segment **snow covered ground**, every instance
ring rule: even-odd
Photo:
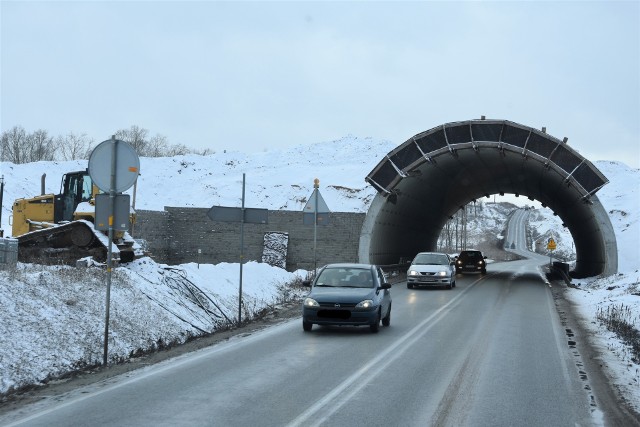
[[[135,205],[137,209],[162,210],[164,206],[209,207],[213,205],[240,206],[242,174],[246,174],[246,206],[274,209],[301,210],[312,191],[314,178],[320,178],[320,191],[332,211],[365,212],[376,192],[364,182],[364,177],[397,143],[349,136],[342,139],[279,151],[267,151],[253,154],[225,151],[206,157],[141,158],[141,175],[137,184]],[[0,393],[31,384],[37,384],[75,369],[102,362],[106,276],[101,268],[80,269],[19,264],[16,269],[0,272]],[[212,331],[237,317],[239,264],[188,264],[177,266],[159,265],[148,257],[114,270],[112,286],[109,353],[111,361],[119,361],[146,351],[181,342],[199,334]],[[585,323],[592,331],[612,376],[636,408],[640,410],[640,380],[637,361],[632,361],[628,347],[602,326],[596,317],[598,311],[623,305],[635,313],[640,313],[640,249],[640,171],[619,163],[599,161],[595,163],[611,182],[597,193],[613,222],[619,251],[619,275],[575,281],[578,288],[567,293],[579,306]],[[45,192],[58,194],[62,175],[66,172],[86,169],[87,161],[25,163],[25,166],[0,162],[0,174],[6,179],[0,226],[8,236],[12,233],[9,221],[12,200],[21,197],[30,197],[40,193],[40,176],[47,173]],[[292,273],[251,260],[243,266],[243,318],[257,316],[265,309],[297,295],[299,288],[288,285],[305,276],[304,270]],[[559,252],[570,257],[573,252],[571,236],[549,210],[540,208],[531,219],[540,236],[553,231]],[[485,227],[499,231],[503,222],[485,203]],[[483,229],[482,225],[474,223],[473,229]]]
[[[622,163],[601,161],[594,163],[610,181],[598,194],[599,199],[609,214],[616,236],[618,251],[618,275],[602,278],[574,279],[573,283],[580,289],[566,294],[577,305],[587,327],[591,332],[602,355],[602,361],[614,382],[623,392],[637,411],[640,411],[640,361],[633,357],[629,346],[604,327],[597,317],[598,313],[605,313],[609,310],[628,310],[629,315],[625,320],[634,326],[636,330],[640,329],[640,170],[631,168]],[[557,217],[549,216],[548,221],[558,221]],[[570,241],[562,239],[566,248]]]
[[[106,291],[106,274],[103,268],[46,267],[20,263],[15,271],[0,272],[0,299],[3,309],[0,315],[0,392],[57,377],[73,370],[102,363]],[[239,264],[189,264],[174,266],[159,265],[149,258],[143,258],[113,272],[111,292],[109,362],[117,362],[143,352],[183,343],[190,338],[225,327],[238,316],[238,286]],[[280,303],[293,292],[287,285],[299,277],[304,277],[306,272],[293,273],[261,263],[249,262],[243,266],[243,319],[259,316],[260,311]]]

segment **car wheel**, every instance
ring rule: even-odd
[[[391,304],[390,304],[387,315],[382,319],[382,325],[386,327],[388,327],[390,324],[391,308]]]
[[[303,320],[303,330],[306,332],[308,332],[312,330],[312,326],[313,324],[309,322],[307,322]]]
[[[409,283],[407,283],[407,287],[408,289],[412,289],[413,287],[413,285]]]
[[[456,283],[455,280],[451,280],[453,281],[450,283],[452,283],[452,287],[456,287]]]
[[[487,273],[486,269],[483,269],[481,272],[482,275],[486,275]]]
[[[372,333],[377,333],[379,330],[381,317],[380,310],[378,312],[377,319],[374,323],[370,325],[370,329]]]
[[[446,288],[450,290],[451,288],[452,290],[452,286],[453,286],[451,282],[448,284],[447,284]]]

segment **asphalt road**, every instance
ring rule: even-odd
[[[551,253],[551,257],[535,253],[528,250],[526,238],[526,225],[530,211],[523,209],[516,209],[513,213],[509,221],[505,239],[505,249],[518,255],[527,258],[533,262],[541,265],[543,264],[547,264],[553,261],[553,253]]]
[[[591,398],[577,369],[547,283],[542,278],[533,262],[520,261],[489,265],[489,275],[459,275],[455,289],[407,289],[404,282],[394,285],[391,326],[371,335],[368,328],[314,327],[311,333],[303,332],[300,317],[244,337],[239,337],[217,345],[33,404],[1,416],[0,425],[57,426],[156,426],[160,425],[255,426],[428,426],[566,426],[599,424],[599,410],[592,416]]]
[[[506,240],[511,250],[532,259],[488,265],[488,275],[458,275],[456,289],[407,289],[404,281],[393,286],[392,325],[373,335],[365,328],[315,326],[310,334],[303,332],[300,317],[152,365],[35,401],[0,415],[0,425],[23,426],[367,426],[557,426],[630,425],[628,413],[619,410],[620,405],[596,365],[580,358],[569,321],[560,296],[564,289],[546,282],[538,266],[549,262],[547,257],[526,252],[523,227],[528,212],[518,210],[512,217]]]

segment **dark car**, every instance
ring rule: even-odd
[[[482,252],[478,250],[463,250],[456,258],[455,266],[456,268],[456,273],[471,272],[479,272],[482,274],[486,274],[486,256],[483,256]]]
[[[411,289],[418,286],[443,286],[450,289],[455,286],[455,274],[454,263],[448,255],[444,253],[430,252],[420,252],[414,258],[407,271],[407,288]]]
[[[392,302],[390,292],[391,285],[387,282],[385,274],[378,266],[367,264],[328,264],[321,269],[313,282],[305,281],[304,285],[311,286],[310,292],[303,302],[303,331],[311,331],[313,324],[330,325],[369,326],[372,332],[378,332],[381,321],[384,326],[389,326]]]

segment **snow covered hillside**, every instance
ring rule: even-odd
[[[140,158],[140,174],[137,184],[135,205],[137,209],[162,211],[165,206],[209,208],[214,205],[240,207],[242,194],[242,173],[246,174],[245,206],[280,210],[302,210],[313,189],[314,178],[320,179],[320,190],[330,210],[346,212],[365,212],[376,191],[364,181],[365,177],[395,145],[391,142],[349,136],[339,140],[311,145],[295,147],[284,151],[269,151],[249,154],[233,151],[222,151],[210,156],[189,155],[166,158]],[[12,234],[9,220],[13,200],[22,197],[32,197],[41,193],[41,176],[46,173],[46,193],[59,193],[62,175],[67,172],[83,170],[87,168],[88,161],[66,161],[62,162],[39,162],[24,164],[0,163],[0,173],[5,179],[5,190],[0,228],[5,229],[5,236]],[[133,188],[126,193],[133,195]]]
[[[139,209],[162,210],[164,206],[209,207],[213,205],[240,206],[242,174],[246,174],[246,206],[273,209],[301,210],[312,191],[314,178],[320,178],[320,191],[332,211],[365,212],[376,192],[363,181],[366,174],[397,144],[350,136],[339,140],[285,150],[247,154],[229,151],[209,156],[183,156],[171,158],[142,158],[135,205]],[[16,270],[0,271],[0,388],[0,393],[42,382],[83,366],[101,363],[104,313],[104,273],[98,268],[80,269],[19,264]],[[110,360],[117,361],[210,331],[237,317],[238,264],[165,266],[146,258],[115,270],[111,297]],[[597,195],[610,215],[618,243],[620,275],[582,280],[568,294],[581,308],[585,322],[602,347],[603,359],[631,400],[640,408],[640,386],[637,361],[632,361],[627,345],[602,326],[596,315],[599,310],[623,304],[639,313],[640,242],[640,171],[615,162],[595,162],[610,181]],[[1,226],[10,235],[11,202],[18,197],[31,197],[40,193],[40,175],[47,173],[46,193],[58,193],[63,173],[86,169],[86,161],[44,162],[20,165],[0,163],[5,182]],[[257,315],[263,310],[303,292],[291,285],[305,275],[304,271],[292,273],[254,262],[244,264],[243,294],[245,304],[243,317]],[[483,236],[489,233],[499,240],[508,211],[504,206],[484,202],[477,217],[470,217],[468,246],[482,245]],[[572,252],[572,238],[548,209],[538,209],[531,224],[542,235],[552,229],[559,233],[559,251]]]

